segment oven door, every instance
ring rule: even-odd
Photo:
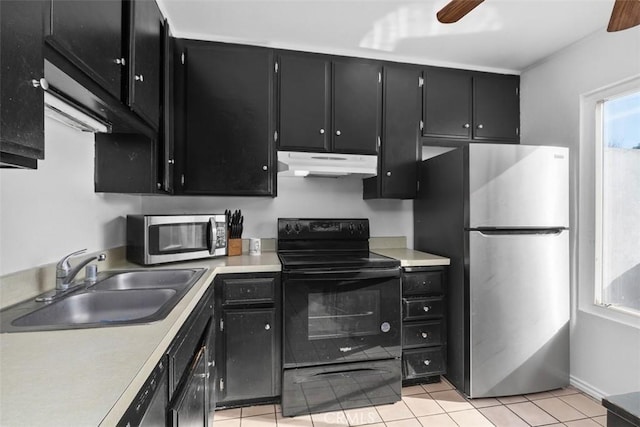
[[[284,313],[284,367],[297,367],[340,362],[397,358],[401,356],[401,290],[399,268],[387,269],[369,269],[354,271],[301,271],[283,273]]]

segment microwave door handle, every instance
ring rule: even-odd
[[[208,222],[207,229],[207,248],[210,254],[213,255],[215,250],[215,243],[217,240],[217,230],[215,222],[215,218],[211,217]]]

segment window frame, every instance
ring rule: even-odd
[[[603,217],[604,183],[603,179],[604,159],[604,128],[603,124],[604,102],[634,93],[640,92],[640,74],[618,83],[582,95],[580,104],[581,110],[580,163],[579,167],[592,170],[593,176],[591,183],[594,198],[593,209],[593,245],[592,262],[593,282],[589,287],[579,286],[579,295],[578,308],[583,311],[602,316],[631,326],[639,327],[640,311],[624,307],[602,304],[603,274]],[[586,238],[584,231],[580,238]],[[584,257],[579,257],[579,261],[584,261]]]

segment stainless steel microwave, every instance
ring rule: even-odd
[[[226,215],[222,214],[201,215],[127,215],[126,233],[127,237],[127,260],[142,265],[149,265],[227,255],[227,240]]]

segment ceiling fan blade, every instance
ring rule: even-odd
[[[635,26],[640,25],[640,0],[615,0],[614,6],[607,30],[609,32],[614,32],[630,28]]]
[[[466,15],[485,0],[452,0],[440,10],[437,13],[437,18],[440,23],[454,23]]]

